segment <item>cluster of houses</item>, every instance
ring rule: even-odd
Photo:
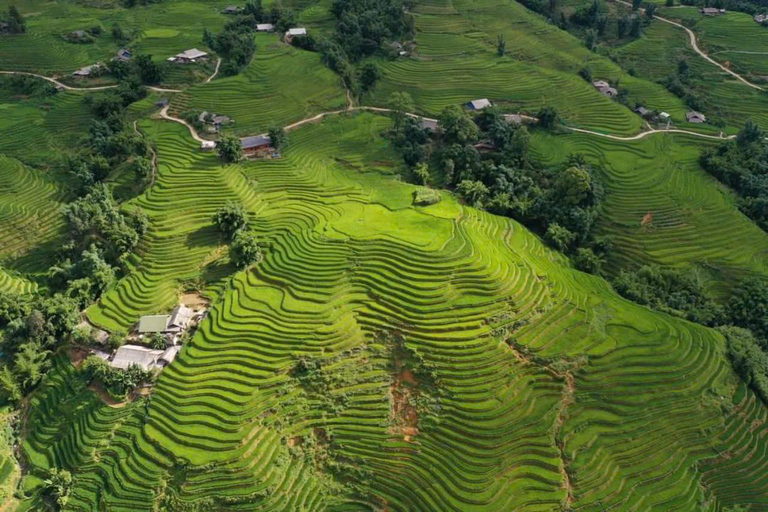
[[[104,64],[100,62],[95,64],[81,68],[72,73],[72,76],[76,78],[85,78],[93,76],[104,69]],[[133,53],[129,50],[125,48],[121,48],[112,59],[114,61],[118,61],[125,62],[130,61],[133,57]]]
[[[207,132],[212,133],[218,133],[222,126],[232,125],[234,122],[231,118],[225,115],[217,114],[204,111],[198,117],[199,123],[204,126]]]
[[[136,330],[129,338],[140,342],[149,336],[160,335],[164,337],[166,342],[166,347],[161,349],[152,348],[137,344],[127,344],[120,346],[113,354],[98,350],[93,353],[107,361],[113,368],[126,369],[135,364],[147,371],[160,370],[171,364],[181,349],[181,336],[188,329],[199,322],[206,314],[205,310],[195,311],[183,305],[179,305],[172,310],[170,314],[160,315],[149,315],[141,317]],[[109,335],[104,331],[97,331],[93,338],[98,342],[104,343]]]

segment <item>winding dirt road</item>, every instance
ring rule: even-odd
[[[695,33],[691,30],[681,24],[660,16],[654,15],[654,19],[676,26],[686,31],[689,37],[689,41],[694,51],[706,60],[732,76],[746,85],[757,90],[764,91],[765,89],[747,80],[740,75],[729,69],[712,58],[706,53],[699,48]],[[632,4],[624,0],[617,0],[617,2],[627,6],[632,7]],[[639,9],[640,12],[645,12],[645,9]]]

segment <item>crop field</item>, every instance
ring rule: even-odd
[[[581,134],[553,137],[538,133],[535,145],[538,157],[546,161],[554,162],[572,153],[582,153],[601,167],[606,191],[604,214],[599,221],[599,230],[613,237],[615,246],[608,267],[613,271],[639,264],[654,263],[664,265],[696,265],[719,284],[731,284],[748,272],[758,276],[768,274],[768,235],[737,210],[733,194],[702,170],[697,161],[702,142],[685,135],[665,136],[656,135],[632,143],[599,139]],[[734,246],[740,247],[739,251],[730,250]]]
[[[251,135],[266,132],[271,126],[284,125],[320,112],[344,108],[345,102],[344,90],[338,76],[324,66],[317,54],[294,48],[279,41],[275,34],[261,34],[256,37],[258,48],[254,59],[245,71],[237,76],[218,79],[210,83],[191,87],[173,101],[173,109],[176,114],[195,108],[230,116],[234,120],[233,131],[241,135]]]
[[[761,510],[768,508],[767,407],[734,371],[722,332],[620,298],[607,279],[643,263],[690,269],[721,299],[738,279],[768,277],[768,234],[739,212],[734,194],[699,167],[699,152],[720,142],[691,134],[654,133],[637,140],[613,140],[599,135],[635,136],[646,123],[627,106],[603,96],[577,74],[584,67],[628,92],[628,101],[671,113],[676,126],[716,135],[720,127],[684,124],[686,105],[659,83],[684,55],[710,90],[706,104],[732,134],[750,117],[768,127],[767,96],[732,80],[690,52],[683,30],[655,21],[638,40],[616,49],[616,62],[586,49],[583,42],[511,0],[419,0],[413,5],[417,51],[407,58],[372,57],[382,75],[361,105],[384,107],[391,92],[410,92],[418,113],[436,115],[445,107],[486,96],[508,113],[554,106],[567,125],[597,133],[530,127],[532,158],[555,171],[574,153],[594,164],[604,190],[594,234],[613,237],[603,277],[578,271],[570,258],[552,248],[519,222],[472,207],[449,190],[432,190],[441,200],[428,206],[413,205],[418,186],[406,182],[403,159],[391,141],[392,117],[363,110],[343,112],[350,95],[319,54],[288,46],[275,34],[257,34],[254,59],[240,74],[200,83],[207,68],[179,93],[153,92],[127,107],[123,121],[151,141],[152,173],[133,170],[123,152],[105,180],[123,210],[141,210],[149,226],[111,284],[77,317],[112,333],[128,333],[143,315],[166,313],[186,294],[201,295],[211,306],[176,358],[152,383],[119,402],[81,367],[85,352],[74,338],[49,355],[50,371],[20,400],[17,465],[0,440],[0,487],[21,474],[19,512],[49,508],[49,471],[66,469],[75,477],[64,511],[332,511]],[[0,293],[46,291],[48,267],[57,263],[65,228],[62,207],[73,199],[62,159],[92,150],[86,137],[92,124],[85,91],[62,91],[42,99],[0,94]],[[107,31],[114,21],[135,32],[133,47],[158,59],[200,43],[202,28],[219,29],[227,18],[218,12],[228,0],[172,0],[128,10],[108,0],[31,0],[23,5],[30,31],[22,36],[0,37],[0,68],[59,74],[109,56],[118,48],[107,33],[94,45],[70,45],[60,34],[100,22]],[[186,125],[159,116],[155,101],[168,97],[173,117],[195,108],[233,117],[230,133],[249,136],[325,113],[334,113],[290,131],[279,155],[224,164],[216,151],[202,151]],[[243,271],[213,217],[231,202],[242,207],[264,257]],[[299,23],[326,35],[333,31],[332,0],[291,0]],[[725,49],[732,33],[718,33],[703,20],[695,29]],[[166,83],[189,84],[183,71],[172,73]],[[495,53],[499,33],[508,40],[506,56]],[[8,340],[0,330],[0,365]],[[12,431],[0,408],[0,427]]]
[[[755,22],[751,15],[738,12],[727,12],[721,16],[711,17],[701,15],[697,9],[691,8],[660,9],[660,15],[670,19],[679,20],[689,20],[693,22],[692,28],[701,44],[710,56],[722,63],[728,63],[729,67],[737,72],[757,78],[768,75],[768,30]]]
[[[218,301],[199,332],[162,376],[147,403],[112,410],[82,388],[63,359],[34,398],[38,406],[23,450],[37,473],[52,466],[76,469],[77,478],[68,509],[151,510],[155,499],[170,505],[234,510],[269,509],[517,510],[524,509],[639,507],[689,510],[703,504],[760,503],[767,499],[766,485],[749,457],[727,465],[718,454],[751,427],[740,413],[722,415],[737,386],[722,356],[722,339],[713,331],[637,307],[617,297],[601,280],[575,271],[519,224],[460,205],[448,193],[433,207],[412,207],[412,187],[390,177],[395,157],[380,134],[390,121],[380,116],[336,117],[295,131],[282,159],[222,167],[213,156],[184,150],[193,144],[182,127],[168,122],[144,121],[141,127],[156,140],[161,166],[158,185],[136,201],[151,217],[152,231],[132,274],[88,313],[93,320],[115,329],[173,303],[182,283],[191,279]],[[266,250],[265,260],[253,270],[221,279],[234,271],[220,252],[209,218],[229,198],[243,202]],[[751,394],[741,389],[734,401],[761,418]],[[739,493],[726,486],[734,463],[740,466]],[[751,454],[760,434],[749,435],[736,446]],[[303,377],[300,361],[316,370]]]

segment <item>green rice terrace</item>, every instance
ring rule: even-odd
[[[0,511],[518,511],[751,511],[768,510],[768,30],[753,18],[768,6],[744,1],[707,16],[704,7],[583,0],[548,2],[501,0],[26,0],[0,0]]]

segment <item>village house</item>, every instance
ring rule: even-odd
[[[601,93],[605,96],[610,98],[614,98],[618,95],[618,91],[614,88],[610,86],[608,82],[601,80],[593,81],[592,85]]]
[[[0,33],[4,33],[10,30],[10,24],[6,22],[0,22]]]
[[[164,350],[152,349],[138,345],[123,345],[117,349],[109,364],[114,368],[121,369],[127,369],[132,366],[138,366],[146,371],[152,371],[156,369],[161,369],[172,363],[179,351],[179,347],[175,346],[170,347]]]
[[[266,23],[262,24],[256,24],[256,31],[259,32],[272,32],[274,29],[274,25],[269,23]]]
[[[290,43],[294,37],[307,35],[307,28],[297,27],[299,28],[291,28],[285,32],[284,38],[286,42]]]
[[[686,113],[686,121],[693,123],[706,123],[706,118],[704,114],[694,111],[690,111]]]
[[[754,16],[754,21],[760,24],[767,23],[768,23],[768,14],[758,14]]]
[[[493,104],[487,99],[478,99],[470,102],[466,104],[467,108],[474,111],[479,111],[489,107]]]
[[[70,33],[69,36],[70,39],[81,39],[85,38],[87,34],[86,34],[85,30],[77,30]]]
[[[721,9],[710,7],[704,7],[700,9],[700,13],[705,16],[718,16],[723,14],[727,11],[725,9]]]
[[[201,142],[201,150],[204,151],[211,151],[216,148],[216,143],[213,141],[205,141]]]
[[[187,327],[194,313],[191,309],[179,304],[169,315],[146,315],[141,317],[139,323],[137,331],[140,335],[153,334],[161,334],[174,336],[184,331]]]
[[[258,135],[242,138],[241,141],[241,146],[246,157],[254,157],[265,156],[271,153],[273,149],[271,146],[271,139],[265,135]]]
[[[79,69],[72,73],[72,76],[79,78],[89,77],[93,75],[97,71],[101,68],[101,64],[95,64],[93,65],[84,67]]]
[[[113,60],[126,62],[127,61],[131,60],[133,56],[132,52],[124,48],[121,48],[117,53]]]
[[[669,113],[665,112],[660,112],[658,116],[661,121],[666,122],[670,121],[671,117]]]
[[[192,48],[167,59],[168,61],[181,64],[192,63],[202,60],[206,59],[208,57],[208,53],[201,51],[196,48]]]
[[[226,6],[222,11],[223,14],[234,15],[234,14],[238,14],[244,11],[244,8],[236,6]]]
[[[634,109],[635,114],[636,113],[646,119],[653,117],[653,111],[650,110],[643,106],[639,106]]]
[[[164,99],[159,99],[155,104],[155,106],[160,108],[164,108],[168,106],[170,102],[169,99],[163,98]]]
[[[228,116],[211,113],[205,111],[200,114],[198,121],[207,127],[208,131],[213,132],[218,132],[222,125],[228,125],[233,123],[233,120]]]
[[[518,114],[507,114],[503,116],[503,117],[506,122],[510,124],[519,125],[523,124],[523,117]]]

